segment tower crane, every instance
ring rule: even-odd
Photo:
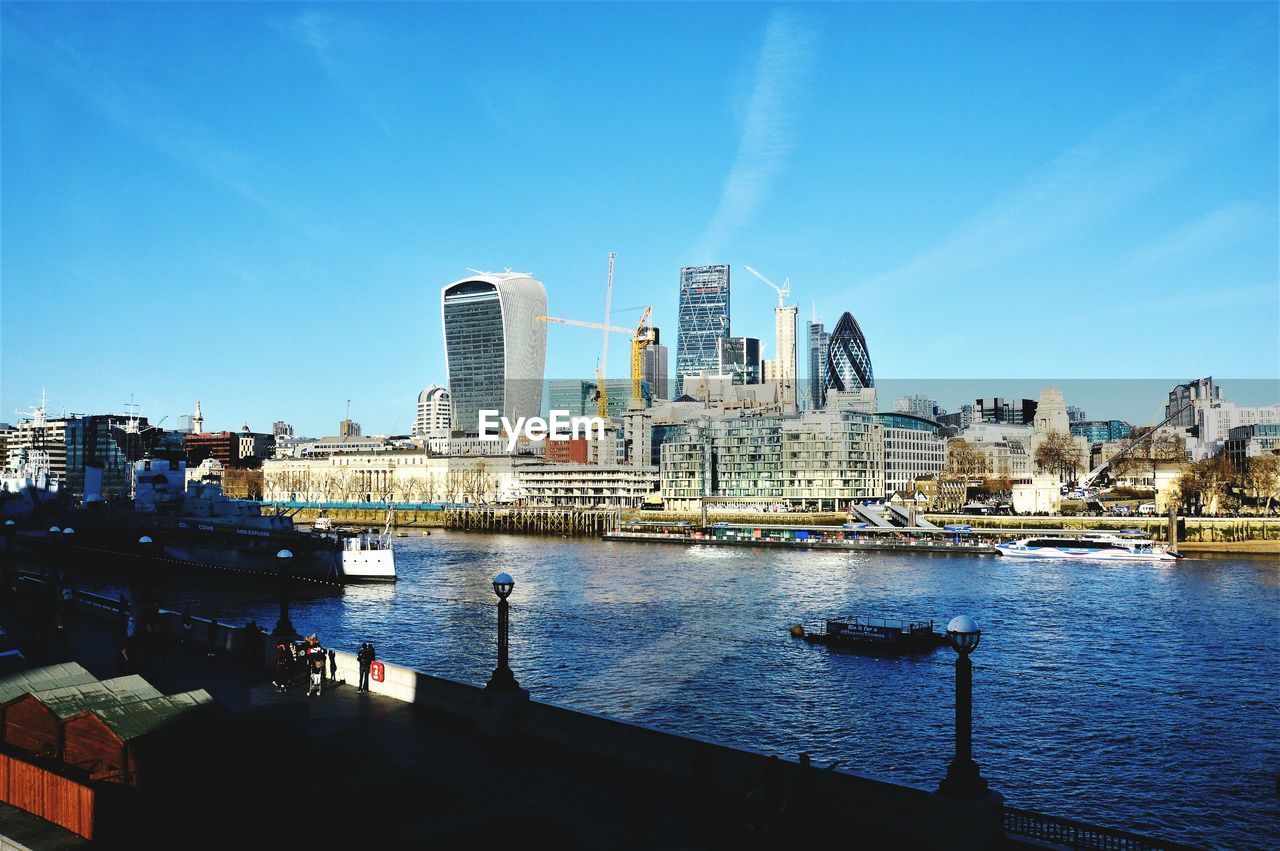
[[[538,321],[592,329],[604,332],[606,339],[610,333],[626,334],[632,338],[631,365],[632,396],[628,407],[643,408],[643,351],[655,341],[654,329],[648,324],[652,307],[646,307],[636,327],[632,328],[560,318],[543,316],[536,317]],[[607,399],[605,394],[603,377],[600,370],[596,370],[600,389],[597,398],[597,413],[602,418],[608,418]]]
[[[745,266],[746,270],[776,291],[778,295],[778,308],[785,307],[785,300],[790,294],[789,277],[784,280],[784,284],[780,287],[774,283],[768,278],[750,266]]]

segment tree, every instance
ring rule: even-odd
[[[953,438],[947,442],[946,461],[946,472],[949,477],[963,479],[981,478],[990,472],[989,460],[984,452],[973,444],[963,438]]]
[[[1034,459],[1038,467],[1042,470],[1055,473],[1064,481],[1070,481],[1083,465],[1083,455],[1073,435],[1055,431],[1049,431],[1037,446],[1034,453]]]
[[[1280,455],[1270,454],[1247,459],[1244,480],[1246,488],[1252,491],[1256,500],[1265,497],[1264,513],[1270,513],[1272,500],[1275,495],[1280,484]]]

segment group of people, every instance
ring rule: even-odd
[[[301,641],[279,641],[276,646],[273,683],[277,691],[284,692],[291,687],[294,677],[299,671],[306,670],[309,697],[323,695],[327,663],[330,685],[337,682],[337,659],[335,651],[322,646],[316,633]],[[358,649],[359,681],[358,692],[368,692],[370,671],[376,656],[373,644],[364,641]]]

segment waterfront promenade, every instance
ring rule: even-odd
[[[144,791],[103,816],[101,838],[118,845],[166,840],[192,847],[263,847],[276,844],[474,847],[510,842],[532,847],[707,848],[772,847],[780,843],[845,841],[856,835],[861,847],[995,848],[1010,823],[1029,831],[1074,831],[1119,842],[1125,835],[1015,810],[1000,813],[999,798],[967,803],[916,788],[742,749],[737,749],[535,701],[516,700],[505,712],[477,688],[391,665],[373,694],[356,694],[349,684],[338,685],[319,698],[306,698],[301,687],[280,695],[265,681],[267,672],[240,628],[222,630],[218,655],[162,639],[135,654],[136,670],[166,693],[203,686],[233,712],[216,741],[203,742],[183,783]],[[24,592],[12,607],[32,629],[37,662],[74,658],[102,678],[120,673],[118,621],[107,600],[81,594],[64,645],[40,634],[40,585],[24,581]],[[339,653],[340,679],[354,679],[353,657]],[[1137,840],[1108,847],[1180,847],[1165,843],[1135,844]],[[160,633],[172,633],[176,615],[166,615]],[[1022,847],[1021,840],[1008,836],[1003,847]]]

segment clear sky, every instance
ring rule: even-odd
[[[732,331],[772,341],[774,293],[742,269],[749,264],[779,282],[789,276],[803,322],[815,307],[828,326],[850,309],[866,332],[878,380],[935,393],[929,379],[993,379],[989,395],[1014,395],[1007,381],[1069,378],[1268,379],[1255,402],[1274,401],[1279,358],[1277,5],[1228,3],[684,5],[20,4],[3,3],[0,421],[48,391],[54,411],[119,411],[132,394],[152,419],[188,412],[201,398],[208,428],[268,427],[281,418],[310,435],[333,434],[347,399],[367,432],[407,432],[419,388],[444,379],[439,290],[471,268],[528,270],[545,282],[553,315],[600,321],[608,253],[616,250],[615,324],[634,323],[645,303],[673,345],[679,266],[711,261],[733,264]],[[551,328],[547,377],[589,376],[601,345],[596,332]],[[1109,411],[1086,399],[1090,415],[1146,419],[1162,399],[1114,392]],[[626,375],[626,339],[612,342],[609,374]]]

